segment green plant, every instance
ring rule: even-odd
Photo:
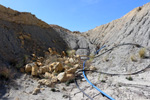
[[[102,83],[106,83],[106,81],[105,80],[101,80]]]
[[[130,75],[130,77],[126,77],[127,80],[132,81],[133,81],[133,79]]]
[[[56,89],[55,88],[51,88],[52,93],[53,92],[56,92]]]
[[[94,55],[92,54],[90,54],[89,59],[90,62],[92,62],[94,58]]]
[[[139,54],[140,58],[144,58],[146,53],[146,49],[144,48],[142,48],[139,50]]]

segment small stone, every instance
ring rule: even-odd
[[[75,77],[75,75],[73,74],[66,74],[67,82],[69,80],[73,80]]]
[[[32,64],[27,64],[25,67],[25,72],[28,73],[32,71]]]
[[[52,83],[56,83],[58,80],[56,76],[55,76],[53,77],[52,77],[51,81]]]
[[[41,85],[45,85],[50,87],[52,84],[50,80],[44,79],[42,79],[37,82]]]
[[[64,82],[68,79],[66,79],[66,74],[67,73],[63,72],[59,74],[58,74],[57,78],[60,82]]]
[[[40,88],[35,88],[33,92],[32,91],[32,95],[38,95],[36,94],[40,93]]]
[[[66,65],[64,67],[65,71],[66,70],[70,69],[70,67]]]
[[[79,64],[75,64],[74,67],[75,68],[77,69],[81,67],[80,66]]]
[[[62,64],[59,62],[54,62],[53,64],[53,68],[56,73],[59,72],[61,72],[63,69]]]
[[[54,76],[50,73],[46,72],[44,76],[45,78],[50,79]]]
[[[74,63],[74,62],[73,58],[70,58],[69,61],[70,63]]]
[[[66,71],[67,74],[71,74],[76,72],[77,68],[73,67],[75,68],[71,68]]]
[[[92,70],[96,70],[97,68],[93,66],[89,66],[91,67],[88,69]]]
[[[42,63],[40,62],[36,62],[38,66],[42,66]]]
[[[70,62],[67,60],[63,63],[68,64]]]

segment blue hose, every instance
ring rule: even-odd
[[[105,96],[111,100],[115,100],[115,99],[108,95],[97,87],[89,81],[85,74],[85,71],[84,71],[86,60],[83,62],[83,75],[87,82],[91,85],[101,93]],[[104,46],[100,48],[100,49],[96,51],[96,54],[102,49],[107,46]]]

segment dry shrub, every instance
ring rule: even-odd
[[[135,56],[136,55],[132,55],[130,56],[131,60],[131,61],[136,62],[137,62],[137,60]]]
[[[140,58],[144,58],[146,54],[146,49],[145,48],[141,48],[139,51],[139,54]]]
[[[9,68],[5,67],[1,67],[0,70],[0,78],[5,79],[10,79],[14,78],[14,74],[12,70]]]

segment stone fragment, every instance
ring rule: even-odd
[[[42,79],[37,82],[41,85],[45,85],[49,87],[52,85],[51,81],[47,79]]]
[[[68,74],[72,74],[76,72],[77,68],[74,67],[69,69],[65,72]]]
[[[31,64],[26,64],[25,68],[25,72],[28,73],[32,71],[32,69],[33,63],[29,63]]]
[[[75,76],[74,74],[66,74],[66,76],[67,80],[65,81],[72,80],[76,77]]]
[[[65,82],[67,80],[66,77],[66,73],[64,72],[60,73],[59,73],[57,77],[57,79],[61,82]]]
[[[44,76],[45,78],[50,79],[54,76],[50,73],[46,72]]]
[[[45,74],[43,73],[49,72],[49,67],[47,66],[43,66],[39,68],[39,73],[41,74]]]
[[[67,60],[63,63],[68,64],[70,62]]]
[[[77,69],[81,67],[80,66],[79,64],[75,64],[74,67],[75,68]]]
[[[64,67],[65,71],[66,70],[70,69],[70,67],[66,65]]]
[[[37,76],[38,74],[38,69],[39,69],[37,65],[34,63],[33,63],[32,67],[32,71],[31,75],[33,76]]]
[[[35,88],[33,92],[32,91],[32,95],[38,95],[36,94],[40,93],[40,88]]]
[[[53,66],[54,71],[57,73],[62,71],[63,69],[63,67],[61,63],[59,62],[55,62],[50,65]]]
[[[53,83],[56,83],[58,80],[56,76],[53,76],[51,79],[52,84]]]
[[[93,66],[90,66],[89,69],[92,70],[96,70],[97,68]]]
[[[74,63],[74,62],[73,58],[70,58],[69,61],[70,63]]]

